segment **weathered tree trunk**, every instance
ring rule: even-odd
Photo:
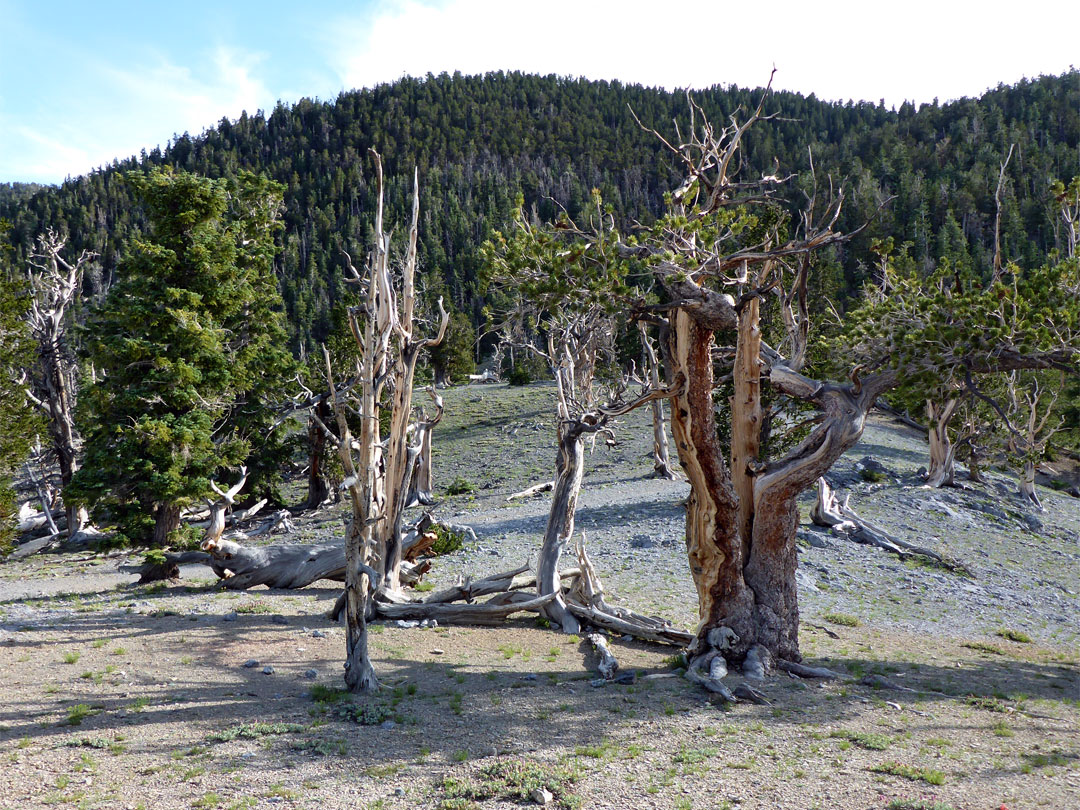
[[[670,333],[671,354],[676,368],[684,370],[688,383],[672,403],[672,428],[681,465],[689,480],[691,491],[687,500],[686,539],[690,569],[698,594],[700,626],[690,652],[704,651],[718,646],[709,634],[725,626],[738,637],[739,643],[730,650],[740,660],[755,640],[753,597],[743,578],[743,544],[738,529],[738,500],[718,442],[712,398],[713,380],[712,356],[713,329],[696,323],[685,311],[677,310]]]
[[[76,365],[74,357],[67,345],[67,310],[77,295],[84,267],[97,255],[84,250],[73,264],[62,257],[65,241],[50,229],[45,235],[39,237],[29,264],[38,271],[30,274],[33,295],[28,320],[38,346],[38,365],[27,397],[45,414],[53,451],[59,467],[62,486],[67,487],[78,468],[78,453],[79,441],[74,424]],[[80,506],[66,505],[67,533],[70,538],[83,531],[88,521],[86,509]]]
[[[539,595],[556,594],[555,599],[544,608],[546,617],[563,628],[565,633],[577,633],[580,628],[578,621],[569,611],[563,598],[559,566],[562,551],[573,535],[577,501],[582,483],[584,455],[584,438],[577,423],[564,420],[565,413],[560,413],[560,424],[558,444],[557,471],[550,510],[537,566],[537,589]]]
[[[1021,497],[1029,501],[1041,510],[1042,507],[1041,502],[1035,489],[1036,463],[1029,459],[1024,462],[1019,480],[1019,493]]]
[[[318,420],[327,425],[331,420],[331,413],[329,405],[325,398],[318,400],[315,406],[315,415],[318,419],[309,419],[308,434],[309,459],[307,497],[304,505],[304,509],[316,509],[327,501],[331,495],[330,486],[323,469],[323,461],[326,445],[326,436]]]
[[[158,504],[154,509],[154,528],[152,538],[152,544],[157,547],[163,547],[169,544],[171,535],[179,529],[180,523],[181,510],[179,505],[168,503],[170,504]]]
[[[795,450],[767,467],[750,458],[743,472],[750,482],[748,504],[741,503],[717,437],[711,393],[713,385],[712,355],[713,325],[697,323],[691,313],[676,311],[670,338],[674,368],[685,372],[689,384],[673,401],[672,424],[681,463],[692,488],[687,503],[687,544],[690,567],[699,595],[700,623],[690,649],[692,665],[707,682],[709,667],[719,653],[730,663],[741,663],[753,650],[754,670],[767,669],[769,656],[799,661],[795,534],[798,520],[796,497],[859,440],[867,413],[878,393],[892,383],[887,374],[854,386],[819,384],[774,361],[770,373],[771,384],[780,392],[815,402],[824,412],[819,425]],[[746,379],[735,386],[746,398],[752,387]],[[753,407],[740,410],[748,424],[752,424]],[[744,369],[752,370],[756,364],[746,357]]]
[[[650,403],[653,432],[653,445],[654,477],[675,480],[677,476],[670,463],[666,424],[662,399],[655,399]],[[644,363],[646,367],[650,385],[655,389],[659,389],[661,385],[660,376],[660,364],[655,351],[647,333],[645,324],[640,321],[638,325],[643,352]]]
[[[934,488],[945,486],[954,486],[955,464],[955,451],[948,432],[949,424],[961,400],[953,398],[947,400],[943,405],[928,399],[926,403],[926,411],[929,424],[928,433],[930,462],[926,480],[927,486]]]

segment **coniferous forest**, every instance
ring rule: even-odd
[[[389,220],[404,220],[412,168],[419,167],[422,217],[419,230],[419,274],[426,299],[444,295],[452,311],[482,324],[481,243],[511,221],[519,193],[532,217],[550,222],[562,208],[576,219],[597,187],[625,225],[651,222],[663,209],[663,195],[679,181],[681,168],[649,129],[674,137],[676,120],[685,131],[691,113],[685,94],[602,81],[496,73],[483,76],[441,75],[343,93],[332,102],[306,100],[226,120],[202,134],[180,134],[163,150],[155,149],[54,186],[0,185],[0,217],[10,221],[17,262],[25,257],[36,235],[51,227],[70,234],[69,250],[93,249],[101,257],[86,278],[87,293],[99,296],[110,284],[125,244],[146,227],[146,217],[122,175],[133,169],[167,165],[213,178],[235,177],[242,169],[263,174],[285,186],[285,210],[276,265],[294,352],[311,349],[330,335],[333,309],[342,295],[342,249],[361,257],[370,240],[375,191],[367,153],[373,147],[384,156]],[[831,260],[836,263],[821,283],[840,307],[860,289],[873,259],[868,250],[874,240],[890,236],[929,272],[941,258],[979,268],[988,268],[993,251],[994,197],[1000,166],[1015,143],[1006,171],[1000,231],[1004,256],[1025,268],[1036,265],[1062,241],[1050,183],[1076,175],[1080,137],[1080,83],[1076,71],[994,88],[979,98],[890,109],[870,103],[837,103],[780,91],[770,99],[769,110],[780,116],[749,131],[743,153],[747,175],[799,173],[798,183],[808,184],[810,157],[820,182],[843,183],[849,195],[837,226],[848,232],[871,218],[872,224]],[[755,104],[760,94],[743,87],[717,87],[692,94],[705,116],[717,123]],[[896,197],[875,217],[881,201]]]

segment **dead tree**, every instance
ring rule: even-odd
[[[77,392],[77,363],[68,341],[68,309],[78,294],[84,269],[97,254],[84,250],[73,263],[62,256],[66,241],[50,228],[46,233],[38,238],[36,247],[29,260],[32,295],[28,319],[38,350],[37,362],[30,375],[27,397],[45,416],[53,453],[58,464],[62,486],[67,486],[78,469],[80,440],[74,425],[74,414]],[[68,536],[72,537],[83,530],[89,518],[84,507],[68,506],[66,510]]]
[[[416,244],[419,213],[418,177],[414,171],[414,193],[407,248],[400,270],[400,285],[396,285],[390,259],[390,240],[383,223],[383,178],[381,157],[372,149],[376,170],[377,198],[374,247],[361,274],[349,260],[347,281],[361,287],[363,303],[349,311],[349,326],[358,348],[357,386],[344,390],[336,388],[329,352],[324,349],[327,378],[337,430],[322,425],[340,457],[345,477],[341,486],[347,491],[352,511],[345,542],[346,684],[351,691],[368,692],[379,687],[368,653],[366,624],[377,589],[392,600],[399,594],[402,556],[402,517],[419,446],[408,442],[415,368],[422,349],[437,345],[444,337],[449,317],[439,300],[440,322],[433,339],[414,337]],[[380,435],[380,413],[389,410],[389,432],[385,438]],[[354,437],[349,424],[350,413],[359,416],[359,435]]]
[[[666,424],[663,399],[657,398],[650,403],[653,432],[653,449],[654,477],[675,480],[677,477],[670,464]],[[661,387],[660,374],[660,363],[656,352],[644,321],[639,321],[638,324],[642,350],[643,367],[646,371],[650,385],[657,390]]]
[[[443,401],[433,388],[429,388],[429,395],[434,403],[435,411],[430,417],[422,408],[411,428],[413,434],[412,443],[418,447],[406,499],[406,507],[434,504],[432,460],[432,431],[441,420],[443,413]]]

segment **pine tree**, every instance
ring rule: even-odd
[[[149,240],[136,240],[128,249],[117,279],[103,304],[90,315],[85,332],[86,355],[99,380],[89,388],[81,406],[86,461],[66,496],[92,505],[99,518],[108,514],[130,540],[164,545],[176,538],[182,507],[208,494],[214,472],[248,460],[260,432],[270,433],[269,394],[279,387],[290,364],[284,351],[280,303],[272,277],[273,233],[281,190],[275,185],[244,174],[235,185],[182,172],[155,170],[146,175],[130,174],[126,180],[143,200],[152,228]]]

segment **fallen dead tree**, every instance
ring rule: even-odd
[[[842,503],[822,476],[817,482],[817,499],[810,513],[811,520],[815,525],[832,529],[839,535],[845,536],[857,542],[881,548],[897,555],[903,560],[911,556],[923,558],[949,570],[972,576],[971,570],[962,562],[945,557],[931,549],[910,543],[887,533],[881,528],[859,516],[849,504],[849,495]]]

